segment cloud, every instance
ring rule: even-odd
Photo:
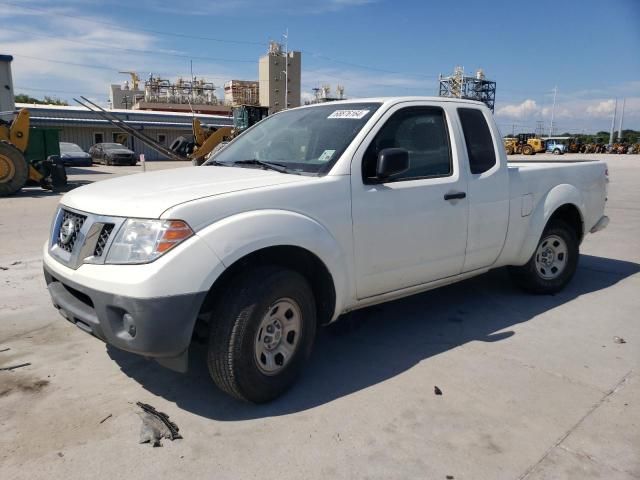
[[[593,105],[589,105],[586,109],[586,113],[591,116],[601,118],[606,117],[610,117],[614,111],[615,107],[615,101],[611,99],[605,101],[601,101]]]
[[[188,16],[199,15],[226,15],[230,16],[239,15],[243,16],[252,15],[279,14],[298,15],[309,15],[333,13],[348,9],[357,8],[378,2],[380,0],[298,0],[294,2],[287,0],[218,0],[214,2],[198,2],[191,4],[186,8],[172,0],[138,0],[137,7],[144,9],[153,9],[154,11]],[[123,6],[129,6],[128,0],[115,0]]]
[[[428,80],[409,77],[399,74],[376,73],[372,74],[364,70],[350,70],[342,68],[318,68],[314,69],[302,69],[302,92],[310,92],[314,88],[329,85],[334,93],[337,85],[345,86],[345,96],[348,98],[408,95],[434,95],[436,87]]]
[[[109,84],[123,82],[127,77],[118,71],[136,71],[144,78],[150,71],[172,80],[181,74],[189,76],[189,60],[185,58],[166,56],[160,53],[179,54],[183,53],[170,48],[162,49],[163,45],[172,46],[165,38],[123,27],[115,31],[107,25],[95,22],[95,18],[85,17],[88,21],[71,20],[55,15],[41,15],[39,11],[23,9],[14,11],[12,15],[2,21],[4,28],[0,29],[0,42],[3,52],[14,55],[12,67],[16,93],[28,93],[38,97],[48,95],[69,100],[74,96],[83,95],[101,99],[100,103],[104,104],[109,94]],[[220,85],[227,79],[246,76],[214,62],[196,60],[194,73]],[[101,21],[108,23],[119,23],[113,18],[102,16]],[[132,49],[158,52],[153,54],[133,52]],[[207,76],[203,70],[216,73]],[[256,66],[251,64],[252,74]],[[222,97],[222,90],[217,95]]]
[[[535,100],[527,99],[518,104],[508,104],[498,109],[496,115],[517,119],[521,119],[530,117],[541,112],[541,110],[538,106]]]

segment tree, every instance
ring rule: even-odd
[[[68,106],[68,103],[64,101],[57,98],[45,95],[42,100],[25,94],[16,94],[14,98],[16,103],[26,103],[46,105],[53,105]]]

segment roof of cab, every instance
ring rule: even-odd
[[[396,97],[380,97],[358,98],[334,101],[309,105],[304,105],[310,107],[329,104],[333,105],[361,103],[369,103],[374,102],[389,105],[406,102],[417,101],[448,102],[475,105],[485,105],[483,102],[472,100],[448,97],[434,96],[398,96]]]

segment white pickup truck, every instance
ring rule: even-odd
[[[223,390],[240,399],[262,403],[279,395],[293,383],[312,350],[317,325],[330,323],[346,312],[456,282],[507,265],[515,281],[529,291],[552,294],[567,285],[576,270],[583,235],[605,228],[609,220],[604,214],[608,176],[606,164],[600,161],[509,163],[491,112],[479,102],[440,98],[420,97],[342,101],[293,109],[271,115],[238,137],[202,166],[144,173],[98,182],[69,192],[62,199],[44,249],[44,272],[53,304],[67,320],[113,346],[151,358],[177,371],[186,371],[188,346],[200,332],[208,339],[207,361],[212,379]]]

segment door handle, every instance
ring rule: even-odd
[[[446,193],[444,196],[444,200],[462,199],[466,198],[466,193],[464,192],[454,192],[450,193]]]

